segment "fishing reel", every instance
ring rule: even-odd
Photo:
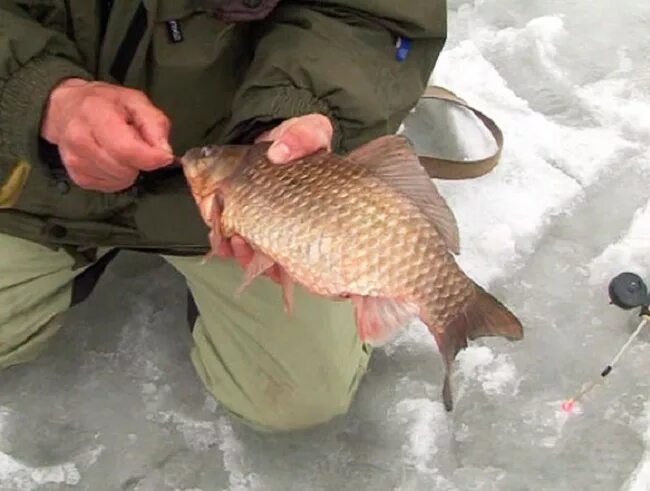
[[[644,316],[650,315],[650,296],[647,285],[639,275],[629,272],[625,272],[616,276],[610,281],[609,290],[610,303],[624,310],[632,310],[640,307],[640,315]]]

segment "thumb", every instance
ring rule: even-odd
[[[319,114],[313,114],[287,120],[270,132],[267,138],[274,140],[267,153],[269,160],[275,163],[286,163],[313,153],[322,148],[330,149],[333,131],[328,118]]]
[[[153,147],[158,148],[173,156],[173,151],[169,143],[169,136],[171,124],[167,116],[159,109],[153,105],[145,95],[138,92],[130,94],[122,99],[122,104],[129,116],[130,123],[137,129],[144,141]]]

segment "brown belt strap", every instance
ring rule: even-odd
[[[476,160],[451,160],[425,155],[419,155],[420,161],[427,172],[432,178],[449,179],[466,179],[479,177],[491,171],[499,163],[504,141],[502,132],[494,121],[480,111],[472,107],[452,92],[444,88],[436,86],[428,86],[420,99],[435,99],[450,102],[470,110],[485,124],[497,143],[497,149],[494,154],[485,158]]]

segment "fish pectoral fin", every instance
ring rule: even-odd
[[[255,251],[252,259],[247,266],[245,270],[245,274],[242,283],[235,292],[236,297],[239,297],[251,284],[257,277],[261,275],[273,266],[275,263],[270,257],[258,251]]]
[[[371,141],[349,153],[348,158],[363,166],[388,185],[415,203],[419,210],[432,222],[450,250],[457,255],[460,251],[460,239],[456,219],[451,210],[420,162],[416,153],[406,137],[399,135],[387,135]]]
[[[294,306],[294,281],[289,275],[283,267],[279,267],[280,271],[280,280],[283,291],[283,298],[285,311],[290,318],[293,314]]]
[[[418,316],[419,308],[414,304],[381,297],[351,295],[355,310],[356,324],[361,341],[375,346],[379,346],[388,342],[404,327],[412,320]]]
[[[215,196],[206,200],[199,207],[204,220],[210,229],[209,236],[210,250],[205,255],[202,260],[202,264],[204,264],[213,257],[217,256],[217,252],[222,241],[223,237],[221,229],[221,212],[218,198],[215,194]]]

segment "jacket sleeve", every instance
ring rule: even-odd
[[[32,165],[39,160],[39,143],[42,114],[50,92],[55,85],[64,78],[73,77],[91,79],[91,75],[82,67],[79,54],[74,44],[62,31],[45,27],[39,20],[39,15],[53,14],[43,5],[31,8],[24,6],[27,2],[0,0],[0,156],[0,189],[20,159]]]
[[[334,150],[348,151],[375,137],[394,132],[422,94],[446,39],[446,0],[380,0],[328,1],[281,1],[272,14],[254,28],[256,47],[252,61],[233,103],[232,118],[226,136],[228,140],[238,142],[249,140],[268,127],[286,118],[317,111],[329,116],[335,127]],[[396,45],[399,36],[411,42],[410,51],[403,61],[398,60]]]

